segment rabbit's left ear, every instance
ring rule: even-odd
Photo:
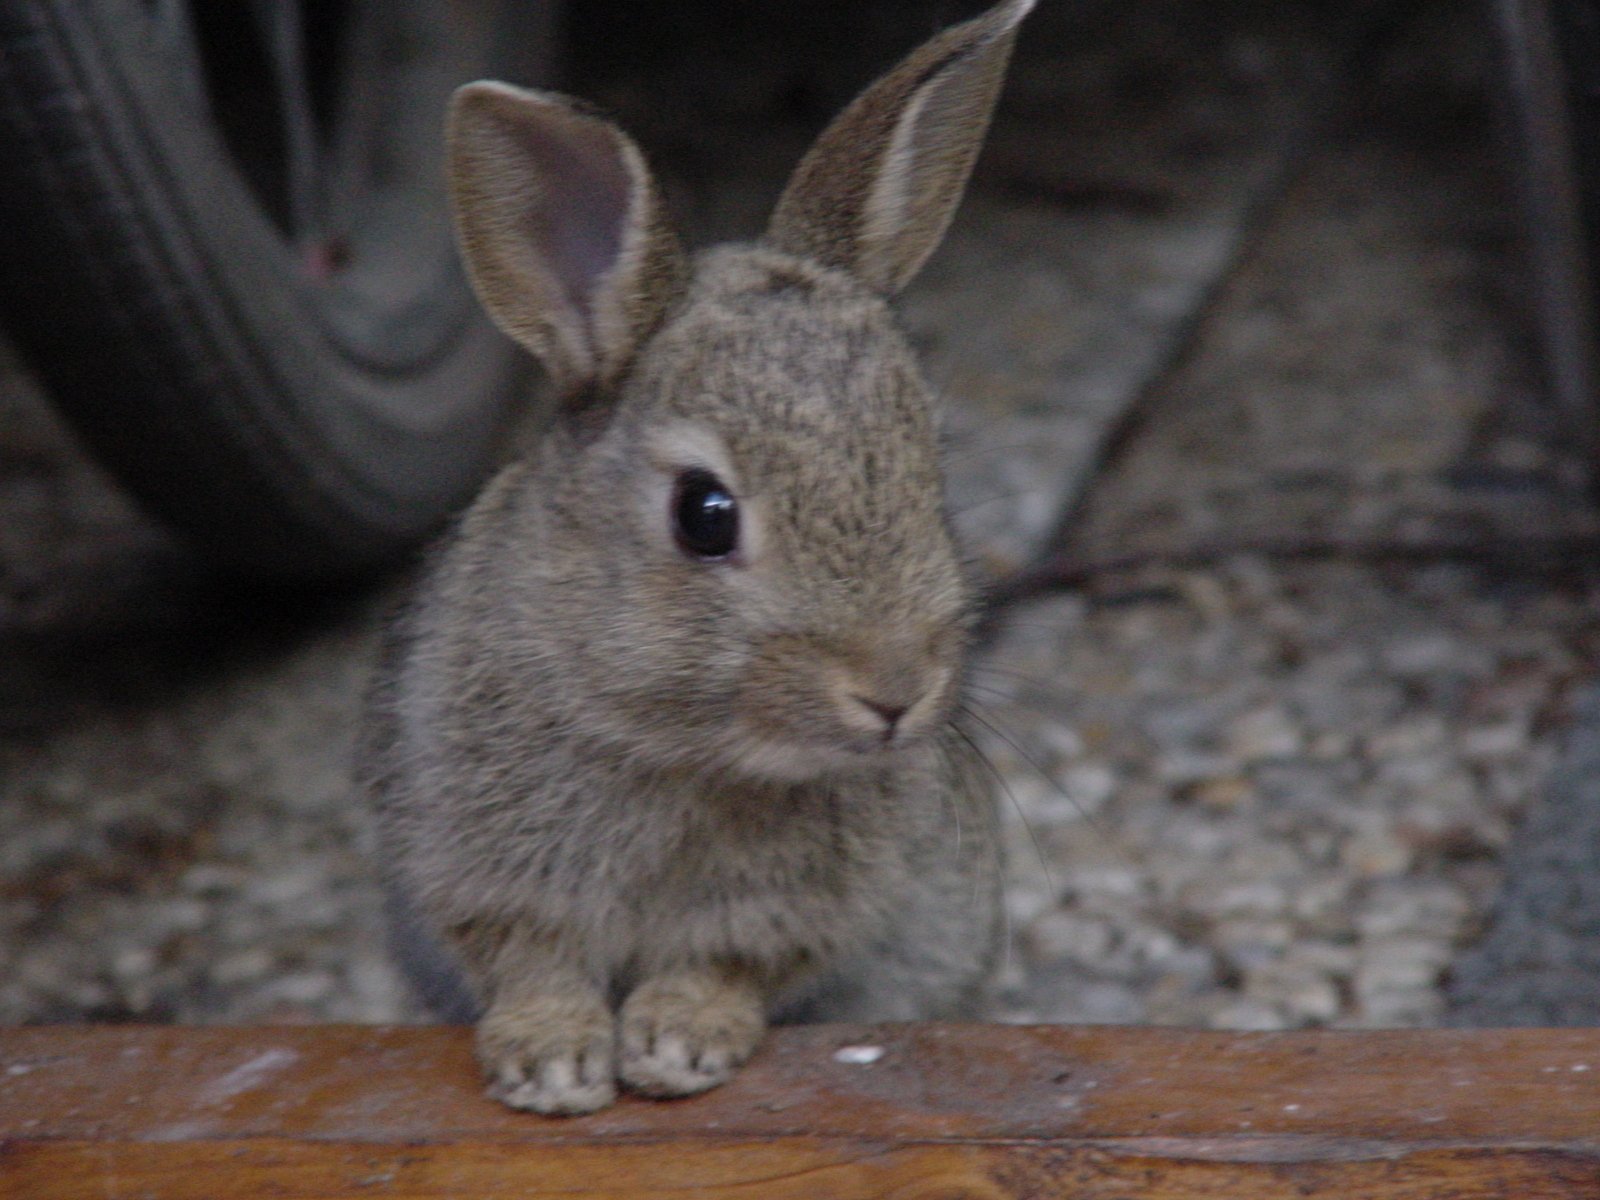
[[[1035,0],[1007,0],[981,16],[937,35],[861,94],[821,135],[792,176],[769,225],[767,239],[774,247],[847,270],[879,293],[892,294],[908,283],[942,239],[960,199],[988,125],[1019,24]]]
[[[451,107],[449,129],[451,188],[460,243],[472,282],[491,319],[540,359],[560,392],[570,395],[614,381],[681,289],[687,271],[684,256],[662,213],[656,185],[637,147],[619,128],[564,97],[481,81],[459,88]]]

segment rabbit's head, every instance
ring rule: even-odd
[[[1012,0],[928,43],[866,91],[822,135],[795,172],[761,241],[686,257],[666,222],[645,159],[622,130],[567,99],[487,82],[460,90],[451,113],[452,182],[461,242],[476,289],[494,321],[542,362],[558,394],[558,414],[521,502],[537,512],[538,544],[497,547],[528,562],[507,573],[531,630],[523,653],[559,662],[572,684],[560,703],[567,723],[604,743],[621,743],[644,762],[791,780],[877,763],[934,735],[950,715],[970,613],[969,594],[945,518],[931,399],[885,301],[914,275],[943,235],[971,170],[1027,0]]]

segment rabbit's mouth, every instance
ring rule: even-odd
[[[764,722],[755,714],[747,714],[748,723],[739,740],[738,766],[754,776],[787,783],[808,782],[829,776],[856,774],[889,769],[936,741],[933,735],[946,719],[941,705],[932,705],[924,712],[921,705],[910,711],[869,714],[873,719],[826,720],[803,729],[775,727]]]
[[[929,744],[929,738],[917,737],[856,743],[833,741],[778,741],[765,739],[745,745],[739,755],[738,768],[753,777],[775,783],[810,783],[831,777],[855,775],[884,770],[896,765],[915,749]]]

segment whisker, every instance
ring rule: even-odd
[[[1007,797],[1029,837],[1048,887],[1053,903],[1060,898],[1053,875],[1043,849],[1022,808],[1004,775],[995,765],[976,740],[967,731],[952,723],[951,727],[973,751],[991,774]],[[964,702],[958,707],[961,714],[970,717],[993,732],[992,728]]]
[[[964,692],[982,694],[992,713],[995,706],[1010,706],[1022,709],[1037,716],[1065,723],[1059,702],[1054,705],[1025,698],[1008,689],[970,681],[964,684]]]
[[[1049,690],[1049,681],[1039,675],[1024,671],[981,663],[973,663],[968,666],[968,673],[1012,680],[1028,684],[1040,690]]]
[[[1015,701],[1016,697],[1009,690],[996,686],[967,681],[963,689],[968,692],[980,692],[996,698],[996,700],[1009,703]]]
[[[1087,809],[1056,779],[1039,764],[1013,737],[973,709],[970,705],[963,703],[960,710],[1005,744],[1045,782],[1072,805],[1103,841],[1119,855],[1127,867],[1136,871],[1139,865],[1125,850],[1108,825]],[[1024,824],[1032,838],[1033,834],[1024,817]],[[1036,849],[1038,844],[1034,837]]]
[[[1025,489],[1016,491],[995,493],[957,508],[949,509],[948,514],[950,520],[955,521],[977,510],[998,502],[1016,500],[1035,494],[1038,489]]]
[[[1075,631],[1066,627],[1064,622],[1036,621],[1021,621],[1007,614],[998,623],[1007,629],[1041,630],[1060,634],[1064,637],[1072,635]],[[1068,593],[1057,593],[1054,598],[1058,599]]]
[[[992,774],[1010,800],[1024,826],[1032,838],[1032,832],[1022,811],[1003,776],[993,764],[974,738],[952,721],[947,727],[966,744],[980,763]],[[1002,946],[1003,956],[1000,968],[1000,975],[1006,974],[1011,964],[1013,937],[1010,910],[1005,898],[1005,892],[1002,880],[1000,903],[1000,913],[1002,920]],[[1056,897],[1054,884],[1041,848],[1035,838],[1034,847],[1051,892],[1053,903]],[[978,902],[977,889],[981,882],[975,879],[973,901],[975,907]]]
[[[952,788],[947,794],[955,828],[956,840],[955,852],[958,860],[960,859],[963,845],[963,831],[961,819],[960,802]]]
[[[953,443],[947,442],[942,458],[943,464],[947,466],[987,455],[1038,449],[1040,444],[1036,441],[1028,441],[1007,444],[972,446],[956,449]]]

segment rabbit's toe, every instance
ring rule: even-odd
[[[660,1097],[690,1095],[726,1082],[758,1045],[765,1026],[759,999],[754,993],[713,980],[679,977],[645,982],[629,998],[620,1017],[620,1075],[625,1085],[638,1093]]]
[[[478,1026],[477,1053],[489,1079],[489,1094],[509,1106],[552,1115],[572,1115],[596,1111],[615,1100],[615,1035],[611,1018],[602,1005],[597,1007],[533,1002],[509,1011],[491,1011]]]

